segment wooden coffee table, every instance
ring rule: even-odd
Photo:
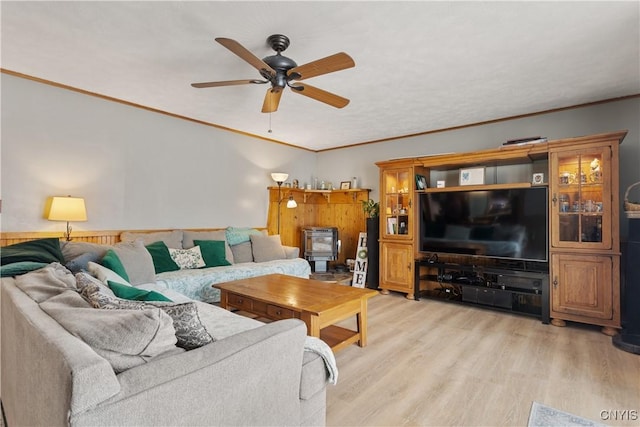
[[[354,287],[278,274],[267,275],[212,285],[221,290],[220,307],[227,309],[236,309],[274,320],[290,318],[299,318],[307,324],[308,335],[321,338],[335,351],[357,342],[360,347],[366,346],[367,338],[367,300],[379,293],[374,290]],[[355,315],[357,319],[357,330],[355,331],[334,325],[338,322]]]

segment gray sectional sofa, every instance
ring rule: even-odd
[[[229,227],[221,230],[177,230],[144,232],[123,232],[120,236],[121,243],[115,246],[126,246],[118,254],[131,277],[131,284],[140,285],[151,282],[158,286],[175,291],[192,299],[210,303],[219,302],[220,292],[212,284],[270,274],[283,274],[307,279],[311,273],[311,268],[307,260],[299,258],[299,248],[281,245],[279,235],[267,236],[265,230],[258,230],[251,228]],[[144,247],[161,242],[169,249],[193,249],[200,241],[217,241],[224,242],[224,257],[228,265],[218,265],[211,267],[165,271],[154,269],[155,260]],[[111,246],[71,241],[61,243],[65,262],[71,262],[75,259],[83,260],[80,266],[86,266],[88,260],[97,262]],[[134,246],[127,249],[127,244]]]
[[[47,266],[22,275],[2,279],[1,315],[2,339],[2,403],[8,426],[97,425],[113,426],[128,425],[323,425],[325,421],[326,385],[337,378],[332,352],[325,353],[320,340],[309,342],[304,323],[294,318],[265,324],[198,301],[140,303],[136,301],[121,302],[108,295],[103,282],[85,273],[74,274],[57,262]],[[184,323],[182,316],[190,306],[196,316]],[[170,307],[180,306],[180,310],[171,312]]]

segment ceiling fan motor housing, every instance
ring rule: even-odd
[[[263,58],[263,61],[277,72],[275,76],[271,76],[267,73],[261,75],[270,81],[274,87],[284,88],[288,82],[287,71],[297,66],[296,62],[289,58],[277,53],[278,54]]]

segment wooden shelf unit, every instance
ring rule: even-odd
[[[282,187],[280,194],[280,232],[281,240],[284,245],[299,247],[302,251],[301,232],[304,227],[338,227],[338,237],[342,243],[337,263],[344,264],[347,258],[355,258],[359,233],[366,231],[366,219],[361,202],[369,199],[370,189],[356,189],[312,190],[297,188]],[[269,209],[267,223],[268,234],[278,234],[277,227],[278,203],[278,187],[269,187]],[[297,208],[290,209],[285,206],[290,194],[297,203]]]
[[[628,131],[619,131],[529,144],[521,144],[465,153],[452,153],[376,162],[380,172],[380,288],[382,292],[396,291],[406,293],[407,299],[414,299],[415,289],[414,260],[424,258],[425,254],[418,251],[419,221],[418,197],[420,193],[521,188],[532,187],[533,173],[544,173],[542,185],[548,187],[549,258],[550,308],[551,323],[561,327],[567,320],[603,326],[603,333],[614,334],[620,327],[619,157],[619,146]],[[395,215],[388,202],[394,198],[385,184],[390,174],[395,176],[399,173],[426,176],[427,189],[417,190],[414,179],[410,180],[411,205],[403,219],[409,227],[405,234],[388,234],[386,217]],[[461,168],[485,167],[485,183],[481,185],[458,185],[458,174]],[[581,178],[575,183],[561,183],[560,176],[566,169],[579,178],[585,171],[594,159],[598,159],[602,167],[598,174]],[[491,260],[460,255],[441,255],[440,260],[459,263],[469,262],[478,265],[491,265]],[[570,191],[577,211],[567,212],[560,204],[560,195]],[[437,188],[435,183],[440,180],[446,181],[445,188]],[[579,231],[567,233],[568,222]],[[419,280],[421,285],[429,286],[429,280]]]

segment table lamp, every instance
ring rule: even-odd
[[[64,235],[67,241],[71,240],[70,236],[72,229],[70,225],[70,221],[87,221],[85,202],[83,198],[67,196],[69,197],[52,197],[47,218],[49,221],[66,221],[67,225],[67,229]]]

